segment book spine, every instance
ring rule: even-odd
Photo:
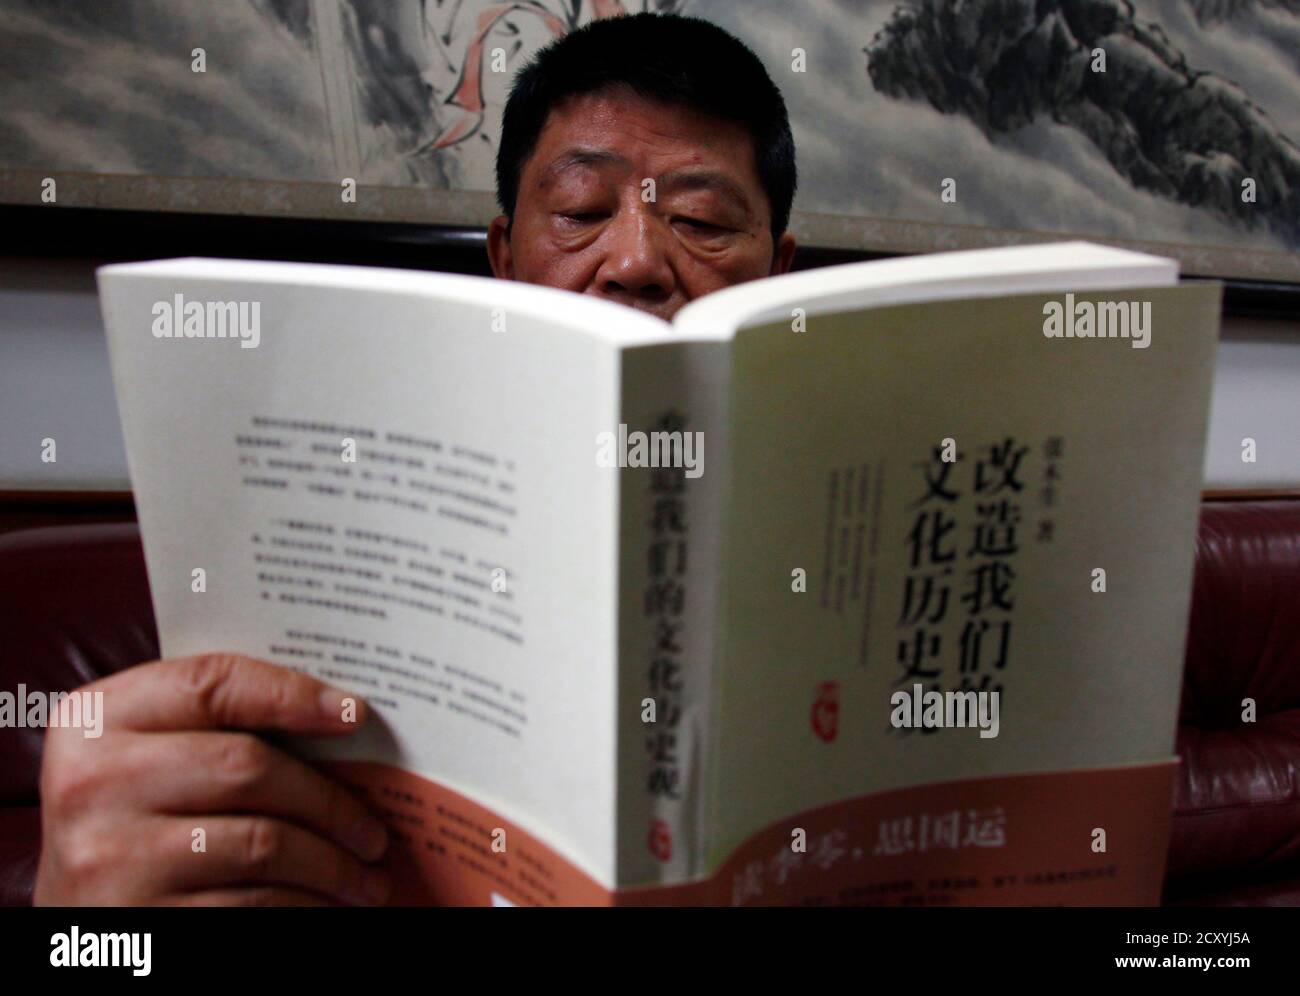
[[[720,548],[729,354],[725,343],[680,342],[626,350],[623,359],[620,425],[611,430],[619,461],[619,651],[617,817],[617,882],[619,888],[681,882],[707,873],[709,795],[712,771],[710,741],[716,607]]]

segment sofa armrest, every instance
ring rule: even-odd
[[[1179,879],[1211,875],[1229,868],[1250,876],[1271,867],[1300,866],[1300,710],[1290,710],[1260,717],[1257,723],[1230,728],[1208,729],[1185,726],[1179,729],[1178,748],[1181,759],[1168,871],[1169,877]]]
[[[1191,894],[1199,889],[1248,884],[1267,877],[1282,882],[1300,877],[1300,500],[1252,500],[1203,503],[1199,527],[1177,751],[1181,756],[1166,884],[1168,894]]]
[[[30,906],[41,846],[40,807],[34,806],[0,807],[0,906]]]

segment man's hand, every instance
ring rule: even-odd
[[[278,731],[317,735],[348,734],[365,723],[364,705],[357,700],[356,722],[344,722],[342,699],[351,696],[291,670],[236,655],[209,655],[140,665],[84,687],[82,691],[103,692],[103,734],[90,740],[76,727],[47,730],[41,780],[43,842],[34,895],[36,904],[378,904],[386,900],[390,886],[382,870],[368,864],[380,858],[387,846],[387,830],[346,788],[249,731]],[[204,831],[206,850],[195,850],[196,829]]]

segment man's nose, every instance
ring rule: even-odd
[[[610,222],[605,233],[606,252],[596,276],[596,289],[600,295],[627,304],[659,304],[671,298],[675,290],[675,276],[668,259],[670,232],[649,210],[637,210],[621,213]]]

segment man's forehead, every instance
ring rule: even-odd
[[[741,122],[719,117],[691,104],[666,100],[640,93],[621,83],[586,93],[569,94],[557,101],[547,114],[537,140],[536,150],[554,158],[549,151],[561,146],[574,153],[606,151],[617,157],[620,147],[632,153],[649,147],[654,152],[686,149],[694,154],[712,151],[727,152],[739,141],[748,145],[753,141],[749,131]]]

